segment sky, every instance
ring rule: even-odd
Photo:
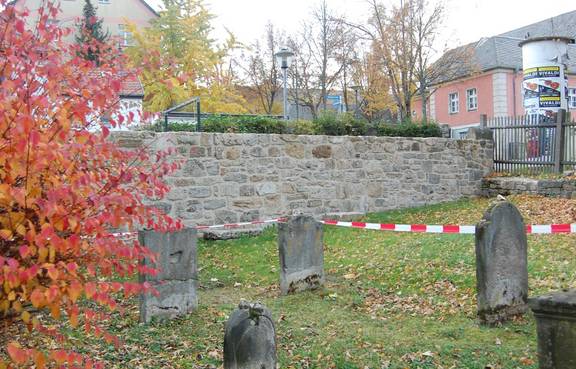
[[[453,47],[498,34],[576,9],[576,0],[555,0],[551,1],[535,0],[445,0],[447,10],[440,42],[449,47]],[[297,32],[302,22],[320,0],[204,0],[216,17],[213,22],[215,37],[223,39],[226,33],[224,26],[228,29],[242,42],[248,44],[262,36],[266,24],[270,21],[279,29],[285,30],[288,34]],[[366,0],[327,0],[329,6],[338,14],[345,14],[353,21],[360,22],[368,16]],[[162,0],[147,0],[156,9]],[[381,0],[386,4],[393,4],[396,0]]]

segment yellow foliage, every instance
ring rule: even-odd
[[[144,109],[153,112],[163,111],[192,97],[201,97],[202,111],[224,113],[242,113],[247,111],[244,107],[246,103],[236,90],[234,86],[232,74],[224,68],[230,51],[237,46],[232,34],[224,45],[218,48],[210,37],[211,26],[210,22],[213,17],[206,8],[202,0],[186,0],[178,3],[165,0],[165,10],[161,12],[161,17],[155,20],[149,29],[139,30],[133,25],[129,26],[134,36],[135,46],[129,48],[127,52],[134,66],[142,66],[141,78],[144,85],[145,93]]]

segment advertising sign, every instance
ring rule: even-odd
[[[559,109],[567,109],[567,82],[565,72],[567,56],[567,45],[571,40],[558,37],[545,37],[526,40],[521,43],[523,58],[523,75],[522,90],[525,113],[532,116],[540,116],[545,121],[554,119]]]

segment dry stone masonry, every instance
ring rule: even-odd
[[[298,216],[289,219],[284,223],[279,223],[278,228],[278,240],[280,267],[280,290],[283,295],[304,291],[316,289],[324,285],[323,233],[323,225],[310,216]]]
[[[539,179],[520,177],[493,177],[491,178],[485,178],[482,183],[483,195],[490,197],[494,197],[498,195],[506,196],[512,194],[534,194],[553,197],[576,198],[576,179],[563,178],[561,179]]]
[[[329,213],[352,212],[363,213],[436,203],[480,194],[480,180],[492,169],[492,145],[491,141],[455,140],[440,138],[343,137],[250,134],[119,132],[112,137],[121,147],[129,148],[148,147],[152,150],[175,148],[179,154],[173,158],[183,160],[182,168],[168,179],[172,189],[166,199],[156,204],[172,216],[180,218],[188,226],[242,222],[301,213],[318,216]]]
[[[512,204],[506,201],[499,201],[488,209],[476,230],[476,259],[477,291],[478,314],[481,323],[488,325],[495,325],[506,321],[515,316],[523,314],[527,309],[528,287],[527,252],[527,240],[523,218],[517,208]]]
[[[539,369],[561,369],[576,368],[576,290],[558,292],[530,299],[529,304],[534,313],[537,322],[538,344]]]
[[[169,233],[162,233],[154,231],[139,231],[139,242],[157,255],[156,264],[146,258],[143,263],[148,266],[153,267],[160,271],[157,275],[140,275],[140,282],[150,282],[154,288],[158,291],[159,295],[149,294],[142,294],[140,298],[140,321],[148,323],[153,317],[166,318],[171,318],[185,314],[195,309],[198,305],[197,292],[197,253],[196,230],[192,229],[183,229],[185,230]]]

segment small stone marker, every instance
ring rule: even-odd
[[[520,213],[514,205],[506,201],[499,201],[488,209],[476,230],[476,264],[478,313],[481,324],[494,325],[507,321],[514,316],[524,314],[527,309],[528,283],[527,258],[527,240],[524,222]]]
[[[535,315],[537,323],[539,368],[542,369],[569,369],[576,368],[576,290],[554,293],[529,299],[529,304]]]
[[[140,274],[140,282],[149,282],[158,291],[159,297],[152,294],[140,294],[140,321],[148,323],[154,317],[171,318],[188,313],[197,307],[197,258],[196,229],[185,229],[184,230],[170,233],[162,233],[154,231],[139,231],[139,242],[158,256],[155,264],[148,259],[144,260],[143,264],[160,270],[159,274],[155,276]]]
[[[279,223],[278,228],[278,238],[280,266],[280,288],[283,295],[311,289],[316,289],[324,284],[323,255],[323,229],[322,224],[318,222],[313,218],[309,216],[297,216],[291,218],[285,223]]]
[[[271,313],[265,306],[259,303],[252,304],[242,301],[237,308],[231,315],[225,327],[224,348],[224,369],[276,369],[277,356],[276,355],[276,348],[275,329]]]

